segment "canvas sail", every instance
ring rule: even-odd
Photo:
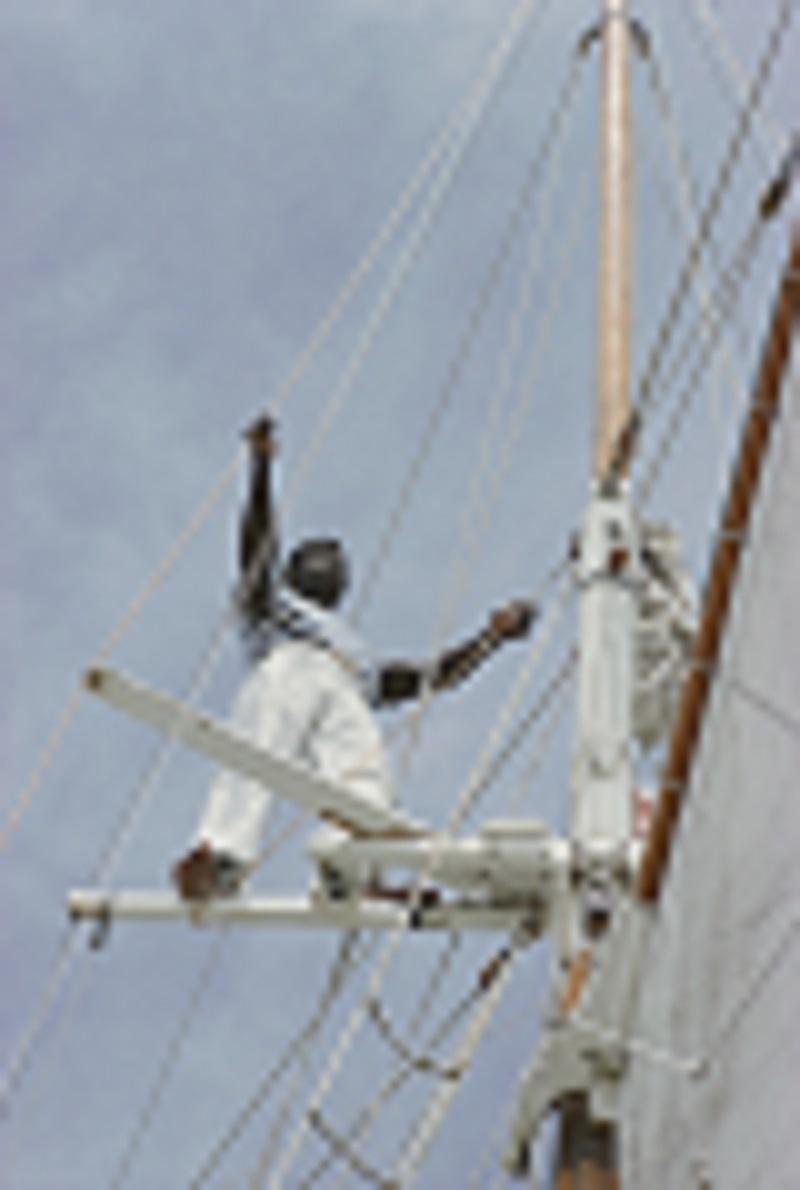
[[[714,1186],[793,1185],[797,1171],[795,1138],[800,1071],[800,1039],[796,1026],[800,997],[800,805],[796,793],[800,752],[800,554],[796,529],[800,498],[800,357],[796,340],[784,384],[782,404],[749,533],[717,675],[667,881],[663,888],[633,1033],[641,1044],[624,1087],[622,1099],[622,1186]]]

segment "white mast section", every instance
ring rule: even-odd
[[[578,574],[580,589],[580,649],[577,737],[573,761],[570,833],[574,849],[576,883],[563,962],[569,969],[560,997],[563,1014],[568,1020],[584,999],[595,950],[615,913],[624,910],[625,890],[620,878],[631,835],[635,601],[638,550],[626,474],[611,474],[611,462],[630,413],[631,234],[632,219],[629,74],[631,30],[626,0],[604,0],[599,30],[602,44],[601,197],[597,397],[592,488],[580,543]],[[595,1119],[585,1089],[586,1072],[546,1037],[523,1093],[511,1152],[511,1168],[525,1170],[524,1139],[532,1119],[531,1104],[538,1089],[546,1101],[560,1101],[560,1123],[556,1173],[557,1185],[564,1190],[616,1188],[616,1137],[611,1123]],[[574,1040],[574,1023],[563,1035]]]
[[[573,777],[572,836],[580,846],[603,845],[612,849],[628,843],[631,829],[631,762],[633,669],[635,540],[626,477],[611,485],[605,481],[615,445],[629,418],[631,267],[631,172],[629,84],[630,34],[626,0],[605,0],[602,27],[603,80],[602,105],[601,230],[599,290],[598,400],[592,490],[581,543],[579,578],[581,589],[579,698],[577,738]]]

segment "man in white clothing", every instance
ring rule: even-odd
[[[240,580],[236,601],[253,667],[233,707],[233,725],[269,751],[313,767],[336,784],[344,785],[368,800],[386,805],[393,799],[385,749],[372,709],[419,697],[427,689],[438,690],[456,685],[504,641],[526,635],[536,612],[532,604],[519,599],[492,613],[484,630],[428,665],[399,661],[374,664],[360,639],[335,614],[349,583],[349,567],[342,545],[334,538],[310,539],[296,547],[280,570],[277,527],[273,509],[271,469],[277,450],[275,428],[270,418],[262,418],[247,432],[251,450],[250,490],[240,526]],[[215,778],[191,851],[173,867],[173,879],[182,897],[190,901],[235,894],[257,861],[271,795],[261,784],[224,770]]]

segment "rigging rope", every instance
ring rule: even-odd
[[[13,824],[11,829],[15,829],[16,825],[18,825],[18,821],[24,813],[26,807],[24,807],[19,815],[15,816],[17,817],[12,816],[12,824]],[[5,842],[6,836],[5,833],[2,837],[2,841]],[[237,458],[237,466],[238,464],[238,456]],[[146,597],[149,598],[149,595]]]
[[[538,3],[544,9],[551,0],[522,0],[508,30],[495,52],[497,67],[469,111],[455,141],[455,147],[435,180],[380,293],[371,313],[320,416],[316,430],[298,463],[294,483],[289,489],[291,500],[297,487],[302,487],[312,471],[318,456],[335,420],[340,414],[351,394],[355,383],[380,332],[433,229],[436,221],[468,156],[503,74],[501,69],[508,65],[526,30],[531,9]]]
[[[722,676],[722,681],[742,698],[785,731],[800,736],[800,716],[793,714],[777,704],[773,698],[766,695],[760,690],[755,689],[749,682],[743,681],[738,675]]]
[[[80,936],[77,926],[73,923],[63,935],[34,1011],[18,1039],[0,1083],[0,1114],[8,1114],[12,1097],[17,1091],[29,1068],[37,1046],[57,1006],[77,952]]]
[[[439,635],[444,637],[453,621],[470,575],[476,566],[491,526],[491,517],[499,500],[537,390],[536,386],[546,351],[551,342],[557,319],[563,307],[567,284],[574,270],[580,234],[586,227],[586,218],[591,194],[590,177],[588,172],[576,192],[576,197],[561,239],[561,251],[542,305],[543,312],[534,335],[516,405],[508,415],[505,435],[497,448],[495,444],[501,433],[481,436],[481,456],[466,503],[451,567],[450,591],[443,599]],[[530,275],[527,271],[522,280],[519,316],[510,330],[516,338],[527,310]],[[507,354],[500,361],[497,395],[504,401],[511,378]],[[531,246],[529,264],[533,264],[539,252],[538,238]],[[560,565],[550,573],[554,579],[560,571]]]
[[[692,0],[689,5],[680,4],[676,7],[686,20],[687,12],[698,43],[710,68],[710,73],[735,108],[742,102],[747,90],[747,75],[726,34],[717,14],[707,0]],[[785,137],[765,110],[759,116],[764,132],[757,125],[754,131],[754,144],[765,166],[780,149]]]
[[[428,1022],[437,998],[444,987],[444,982],[452,969],[458,952],[462,944],[462,934],[455,932],[448,936],[442,947],[441,955],[434,960],[433,971],[426,988],[421,995],[415,1011],[408,1025],[408,1030],[411,1035],[417,1035]]]
[[[754,1005],[789,958],[793,958],[796,944],[800,935],[800,913],[796,913],[790,920],[766,960],[756,971],[743,992],[715,1034],[704,1054],[697,1059],[686,1061],[676,1059],[686,1067],[683,1072],[698,1083],[708,1077],[720,1052],[743,1023]]]
[[[671,177],[676,193],[674,198],[660,169],[649,136],[643,135],[637,139],[637,148],[641,156],[647,158],[657,185],[658,194],[676,230],[688,245],[700,210],[700,192],[670,95],[671,89],[666,62],[658,63],[654,46],[662,43],[655,4],[650,3],[648,20],[654,34],[650,43],[648,80],[654,93],[673,168]],[[742,377],[742,365],[736,366],[732,341],[734,337],[723,321],[723,335],[720,344],[717,384],[711,395],[711,408],[717,436],[721,448],[725,446],[723,429],[725,422],[721,390],[724,381],[727,393],[732,393],[734,409],[742,409],[747,397],[746,386]],[[716,300],[706,263],[701,258],[694,276],[693,289],[698,308],[697,335],[713,326],[717,315]],[[717,277],[723,270],[720,248],[712,237],[709,241],[709,251]],[[748,354],[747,338],[740,319],[735,319],[740,360]],[[664,383],[665,390],[670,388],[674,375],[680,370],[676,363]],[[679,363],[683,362],[683,350],[679,356]]]
[[[482,73],[477,87],[470,93],[459,116],[450,120],[437,143],[443,151],[453,139],[452,127],[460,132],[451,156],[406,243],[389,285],[383,290],[378,307],[382,317],[389,310],[410,267],[422,247],[459,167],[470,145],[536,2],[545,7],[549,0],[522,0]],[[210,493],[99,649],[94,664],[103,664],[115,649],[186,550],[230,486],[241,465],[241,448],[212,488]],[[321,347],[350,298],[371,269],[379,250],[400,220],[400,210],[408,206],[442,152],[438,148],[428,156],[336,300],[281,390],[283,402],[295,388],[315,353]],[[68,975],[78,947],[70,941],[63,944],[46,985],[40,1004],[14,1053],[3,1087],[7,1095],[17,1088]],[[0,847],[5,846],[24,818],[52,766],[82,699],[82,689],[74,691],[0,836]],[[169,740],[158,751],[151,770],[134,793],[134,799],[100,864],[100,882],[105,884],[145,805],[150,801],[157,780],[172,750]],[[335,392],[336,402],[329,404],[305,452],[292,489],[295,501],[299,497],[311,460],[315,458],[345,399],[347,383],[354,379],[379,320],[374,312],[358,349]],[[233,613],[226,611],[201,664],[201,676],[191,686],[187,702],[197,699],[217,659]]]
[[[415,1173],[425,1158],[441,1126],[461,1083],[461,1078],[441,1082],[431,1098],[429,1106],[422,1116],[396,1166],[397,1178],[400,1185],[409,1185]],[[455,1068],[465,1071],[469,1069],[485,1033],[491,1022],[510,981],[517,953],[516,949],[510,949],[483,1001],[479,1004],[463,1041],[459,1047],[453,1064]]]
[[[401,1037],[384,1011],[378,999],[367,1002],[367,1012],[378,1032],[392,1051],[396,1054],[400,1061],[414,1072],[429,1074],[445,1080],[460,1078],[463,1071],[462,1067],[455,1065],[443,1065],[425,1052],[415,1053]]]
[[[719,1054],[730,1041],[733,1034],[740,1028],[755,1004],[778,972],[794,954],[800,931],[800,914],[794,913],[765,960],[757,969],[715,1033],[702,1056],[689,1058],[676,1054],[669,1049],[641,1038],[624,1036],[584,1017],[577,1016],[576,1020],[586,1029],[606,1042],[621,1046],[630,1054],[671,1070],[698,1085],[708,1077]],[[671,1150],[665,1154],[661,1152],[659,1169],[664,1169],[664,1160],[669,1158]],[[637,1184],[652,1184],[645,1172],[638,1180]]]
[[[142,586],[121,617],[101,643],[92,663],[93,667],[102,666],[120,644],[153,596],[158,591],[229,488],[240,467],[242,454],[238,450],[235,458],[223,472],[200,507],[181,532],[160,563]],[[81,685],[72,691],[25,785],[0,834],[0,850],[4,849],[21,824],[52,766],[80,707],[84,690]]]
[[[372,972],[364,995],[352,1011],[314,1088],[306,1111],[296,1128],[273,1175],[272,1185],[280,1186],[299,1152],[309,1126],[308,1117],[310,1112],[319,1112],[367,1017],[367,1005],[378,996],[400,947],[408,932],[418,904],[412,895],[411,913],[405,926],[392,932],[385,944]],[[439,846],[457,830],[471,811],[482,789],[480,783],[484,768],[493,755],[498,741],[505,731],[529,685],[540,656],[556,626],[572,590],[567,587],[539,632],[496,719],[485,746],[464,785],[444,831],[437,839]],[[436,870],[438,849],[434,846],[430,865],[420,875],[414,887],[417,899],[426,881]]]
[[[73,922],[65,932],[36,1007],[13,1051],[0,1088],[0,1100],[7,1105],[11,1097],[19,1088],[65,987],[78,953],[79,929]],[[175,740],[168,736],[154,750],[122,812],[89,879],[90,883],[101,887],[110,884],[122,854],[139,820],[152,799],[175,747]],[[215,630],[197,669],[189,684],[185,699],[187,708],[199,699],[208,682],[217,663],[233,611],[227,610]],[[259,866],[275,849],[271,848],[259,858]]]
[[[217,970],[224,945],[228,937],[227,931],[223,929],[217,933],[208,951],[185,1008],[179,1019],[178,1025],[169,1042],[141,1108],[136,1117],[133,1128],[124,1146],[121,1156],[109,1183],[111,1190],[118,1190],[128,1179],[147,1133],[155,1119],[165,1091],[189,1037],[196,1016],[213,977]]]
[[[418,1143],[416,1150],[415,1151],[415,1152],[419,1150],[420,1147]],[[411,1158],[414,1159],[414,1153],[412,1153]],[[424,1149],[424,1145],[423,1143],[423,1147]]]
[[[419,1164],[433,1140],[463,1077],[468,1071],[482,1037],[496,1010],[514,952],[512,948],[503,947],[489,966],[485,968],[476,990],[450,1014],[451,1019],[460,1016],[479,991],[475,1016],[453,1062],[444,1067],[433,1059],[417,1058],[394,1036],[389,1022],[372,1017],[390,1045],[400,1056],[408,1076],[417,1071],[435,1076],[448,1087],[434,1095],[431,1105],[417,1122],[407,1143],[408,1157],[398,1165],[397,1178],[390,1178],[387,1184],[391,1186],[410,1185],[412,1175],[411,1166]],[[349,1136],[339,1139],[337,1134],[332,1134],[336,1139],[334,1146],[346,1157],[353,1153]],[[448,1017],[448,1029],[452,1023]]]
[[[697,357],[685,385],[674,404],[672,412],[655,448],[651,464],[638,485],[638,498],[643,509],[647,506],[669,460],[673,448],[698,389],[702,375],[710,363],[718,346],[726,324],[741,298],[743,288],[749,278],[753,263],[762,241],[764,226],[762,217],[759,213],[751,224],[730,265],[723,276],[722,292],[717,301],[716,318],[699,350]]]
[[[3,1095],[7,1099],[18,1089],[27,1070],[50,1017],[65,986],[78,952],[78,927],[71,923],[64,936],[36,1008],[13,1052],[3,1084]],[[150,761],[135,786],[90,878],[90,883],[103,887],[110,883],[122,853],[135,827],[152,798],[175,746],[175,740],[168,737],[154,748]],[[209,679],[222,645],[227,618],[217,629],[189,686],[187,705],[199,697]]]
[[[577,221],[580,221],[576,219],[578,218],[575,219],[575,223],[577,226]],[[570,237],[573,238],[574,240],[574,237]]]
[[[343,1159],[352,1171],[359,1175],[361,1179],[384,1190],[400,1190],[400,1184],[393,1178],[385,1178],[364,1161],[348,1141],[329,1126],[320,1113],[312,1110],[309,1114],[309,1122],[311,1126],[328,1145],[338,1158]]]
[[[464,109],[469,112],[467,132],[435,194],[435,200],[427,203],[420,224],[407,243],[402,268],[395,270],[393,288],[384,291],[383,310],[387,311],[399,291],[399,284],[422,245],[431,223],[492,95],[492,88],[514,46],[515,36],[523,26],[530,3],[526,0],[516,12],[509,28],[490,59],[489,66]],[[104,661],[117,646],[224,495],[240,465],[240,450],[209,496],[103,644],[94,664]],[[77,950],[74,932],[70,933],[60,950],[39,1005],[12,1058],[3,1091],[8,1097],[18,1086],[64,986]],[[426,163],[404,194],[358,268],[354,271],[281,391],[283,401],[297,383],[358,286],[370,270],[378,252],[378,244],[389,239],[389,228],[400,221],[400,208],[410,204],[412,194],[429,171]],[[100,865],[100,883],[109,880],[116,861],[151,795],[172,748],[168,740],[157,753],[151,768],[136,791]],[[18,827],[51,766],[80,702],[81,690],[75,692],[0,839],[4,843],[13,831]],[[219,653],[231,613],[226,613],[208,651],[197,683],[192,683],[189,702],[197,698]],[[330,406],[305,455],[306,470],[331,425],[334,415]],[[369,337],[367,333],[361,338],[361,359]],[[433,151],[426,160],[431,166],[438,154]],[[369,325],[376,332],[378,321],[374,316]],[[342,382],[336,391],[343,397],[346,389]],[[354,379],[355,371],[351,365],[349,376]],[[295,484],[295,498],[300,484]],[[442,135],[443,146],[448,136]]]
[[[459,131],[479,105],[482,97],[494,86],[496,77],[503,70],[514,41],[520,21],[526,21],[530,4],[528,0],[513,12],[510,22],[490,54],[483,69],[447,119],[392,208],[321,320],[277,394],[274,408],[279,413],[303,378],[340,320],[350,302],[360,289],[440,162]]]
[[[217,935],[176,1027],[158,1064],[156,1074],[139,1111],[130,1136],[126,1144],[111,1183],[113,1187],[122,1186],[129,1176],[147,1133],[154,1122],[163,1094],[182,1055],[183,1048],[207,990],[219,964],[224,940],[229,936],[224,928]],[[260,866],[275,854],[302,823],[304,817],[299,815],[292,818],[282,831],[262,849],[258,862]]]
[[[433,653],[441,646],[455,617],[491,527],[491,518],[499,499],[536,392],[536,380],[565,295],[567,281],[573,270],[580,231],[585,227],[584,218],[590,194],[587,175],[576,199],[563,240],[560,258],[545,300],[544,310],[527,364],[525,382],[521,387],[516,407],[509,414],[505,437],[492,455],[493,441],[487,438],[482,440],[482,454],[469,495],[450,567],[450,578],[443,596]],[[419,743],[423,724],[432,704],[435,691],[427,689],[421,700],[407,715],[408,745],[399,767],[403,772],[407,769],[412,751]],[[551,569],[540,588],[542,595],[556,585],[568,567],[568,561],[562,560]],[[523,277],[523,292],[527,285]]]
[[[3,1084],[3,1098],[7,1100],[19,1087],[51,1016],[64,989],[78,951],[79,934],[76,924],[71,924],[64,935],[40,998],[31,1018],[13,1052]],[[150,762],[134,789],[90,879],[91,883],[102,886],[110,882],[122,851],[142,813],[150,801],[174,747],[174,740],[167,739],[155,748]],[[199,671],[191,686],[190,698],[197,694],[207,680],[211,664],[215,662],[221,636],[219,632],[212,644],[211,652],[204,657]]]
[[[756,969],[744,990],[723,1021],[697,1065],[697,1076],[702,1077],[707,1074],[720,1052],[735,1031],[739,1029],[754,1005],[777,973],[793,953],[795,945],[800,935],[800,913],[795,912],[762,965]]]
[[[647,57],[647,78],[655,98],[676,180],[676,189],[678,196],[679,225],[684,228],[687,244],[690,240],[692,220],[699,224],[702,203],[700,189],[672,99],[674,88],[670,83],[667,63],[657,51],[656,46],[662,44],[659,18],[655,3],[651,0],[649,20],[655,36],[650,40]],[[713,307],[712,287],[701,255],[695,277],[699,305],[706,323],[710,320]],[[709,234],[708,251],[716,276],[722,271],[722,253],[715,236]],[[726,348],[729,372],[737,383],[730,350]],[[646,148],[650,148],[648,138],[643,137],[641,142]],[[739,328],[741,343],[745,341],[744,336]]]
[[[475,792],[477,798],[495,782],[502,771],[525,742],[532,728],[536,726],[574,675],[577,667],[578,651],[576,647],[572,647],[552,678],[544,687],[529,710],[516,724],[501,747],[499,747],[487,765]]]
[[[503,1154],[517,1108],[518,1101],[525,1075],[524,1069],[522,1074],[518,1075],[510,1094],[505,1096],[502,1108],[498,1113],[499,1117],[485,1145],[483,1154],[476,1162],[468,1184],[468,1190],[485,1190],[489,1184],[489,1171],[494,1170],[497,1175],[491,1183],[491,1190],[498,1190],[507,1184],[507,1179],[503,1172]],[[532,1019],[541,1018],[544,1009],[542,1004],[537,1004],[537,1012],[532,1012],[530,1005],[525,1006],[523,1014],[506,1022],[506,1028],[514,1032],[530,1025]],[[540,987],[538,991],[541,999],[550,993],[550,988]]]
[[[551,721],[543,732],[540,744],[525,771],[511,805],[513,811],[517,812],[521,798],[535,780],[555,731],[560,725],[569,701],[564,696],[569,690],[576,666],[576,657],[571,653],[539,697],[533,709],[526,717],[525,727],[529,730],[536,723],[540,722],[549,711],[554,712]],[[387,1100],[400,1089],[414,1071],[405,1067],[375,1096],[371,1097],[369,1102],[342,1135],[348,1143],[362,1139]],[[444,980],[446,960],[436,965],[428,996],[423,996],[414,1017],[407,1030],[410,1036],[416,1036],[431,1011],[433,997],[437,991],[436,980]],[[440,1027],[424,1047],[429,1052],[442,1041],[469,1005],[472,995],[446,1019],[449,1023],[446,1032]],[[302,1190],[313,1185],[329,1168],[333,1158],[328,1157],[302,1183]],[[460,936],[455,935],[450,945],[455,947]],[[520,742],[523,734],[518,727]]]
[[[448,832],[456,832],[473,812],[488,787],[487,774],[493,770],[504,748],[504,738],[519,707],[526,695],[540,662],[556,632],[574,594],[570,576],[566,575],[559,595],[541,622],[535,641],[520,669],[510,691],[485,739],[484,745],[463,786],[455,808],[448,821]]]
[[[461,944],[461,934],[454,933],[449,936],[442,948],[442,957],[435,960],[432,973],[420,997],[416,1008],[406,1030],[408,1034],[414,1037],[426,1026],[437,999],[443,993],[445,981],[452,969],[457,952]],[[415,1071],[405,1064],[400,1064],[395,1073],[389,1077],[356,1116],[347,1128],[346,1137],[349,1141],[363,1142],[383,1109],[390,1099],[401,1091]],[[446,1038],[466,1012],[476,992],[476,988],[451,1009],[443,1020],[432,1032],[423,1049],[433,1052]],[[329,1157],[314,1169],[308,1180],[303,1182],[303,1190],[319,1178],[333,1162]]]
[[[344,989],[347,980],[364,956],[355,959],[351,953],[358,941],[358,936],[352,932],[343,937],[330,970],[317,1007],[261,1081],[255,1092],[238,1112],[222,1136],[206,1157],[201,1167],[190,1183],[190,1190],[196,1190],[207,1183],[217,1170],[220,1164],[238,1140],[257,1112],[271,1095],[288,1070],[296,1063],[323,1027],[331,1009]]]
[[[578,654],[564,666],[563,676],[555,678],[547,688],[548,696],[542,698],[540,721],[550,712],[551,718],[542,729],[538,744],[519,781],[516,789],[509,800],[508,806],[510,814],[519,815],[523,800],[537,781],[549,749],[558,731],[562,725],[571,701],[567,696],[572,693],[572,683],[577,671]]]
[[[413,1077],[414,1069],[405,1063],[401,1063],[394,1074],[390,1075],[366,1105],[356,1116],[341,1135],[347,1144],[362,1141],[383,1107]],[[434,1051],[446,1041],[470,1009],[490,986],[479,977],[472,989],[460,1000],[432,1030],[424,1046],[428,1052]],[[328,1170],[335,1160],[335,1156],[328,1154],[299,1185],[298,1190],[310,1190]],[[425,1020],[423,1013],[429,1011],[426,1004],[427,995],[423,994],[415,1014],[415,1019],[409,1026],[408,1032],[413,1035],[421,1028]],[[491,967],[505,951],[504,947],[492,962]],[[444,957],[446,961],[453,956],[452,943],[450,953]]]
[[[366,572],[356,599],[353,617],[356,623],[362,619],[386,563],[438,434],[462,377],[463,371],[517,237],[522,229],[523,219],[546,169],[550,168],[563,136],[578,90],[583,56],[576,52],[572,57],[538,148],[528,167],[521,189],[508,217],[505,228],[459,338],[456,352],[448,367],[445,378],[429,416],[420,441],[379,540],[374,557]],[[529,300],[523,289],[519,303]]]
[[[490,99],[534,3],[548,4],[550,0],[522,0],[476,81],[448,118],[359,261],[325,313],[278,391],[274,406],[279,411],[284,408],[348,307],[370,274],[419,194],[460,130],[477,124]],[[214,482],[208,494],[97,650],[92,666],[101,666],[119,645],[147,605],[180,560],[230,488],[240,470],[243,452],[239,449]],[[84,687],[78,686],[72,691],[4,824],[0,833],[0,851],[6,848],[23,821],[51,769],[82,702]]]
[[[312,1056],[311,1047],[316,1042],[320,1029],[306,1035],[305,1044],[296,1053],[296,1068],[293,1079],[270,1131],[266,1143],[262,1149],[257,1166],[251,1178],[254,1189],[262,1185],[267,1174],[272,1165],[294,1109],[299,1099],[301,1089],[308,1076]],[[364,960],[377,949],[377,939],[372,938],[367,941],[363,956]],[[344,969],[344,976],[355,971],[356,960],[349,958]],[[352,933],[353,946],[357,944],[359,935]],[[322,1023],[330,1014],[332,1003],[323,1016]]]

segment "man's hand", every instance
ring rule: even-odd
[[[534,620],[539,612],[534,603],[524,600],[514,600],[505,606],[492,612],[489,622],[489,631],[492,639],[498,642],[521,638],[527,635]]]
[[[267,414],[258,419],[245,431],[244,436],[247,440],[253,452],[267,459],[274,458],[278,452],[277,431],[274,419]]]

